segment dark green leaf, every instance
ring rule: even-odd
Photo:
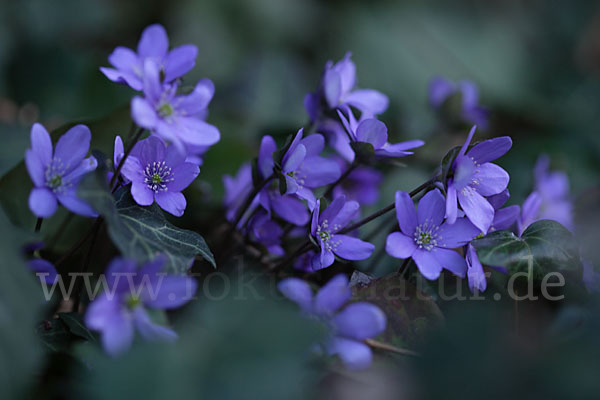
[[[375,157],[375,151],[373,145],[369,143],[363,142],[354,142],[353,140],[350,144],[354,152],[355,152],[356,158],[360,163],[365,164],[370,164],[374,161]]]
[[[527,228],[520,238],[509,231],[502,231],[494,232],[472,242],[477,250],[478,257],[483,264],[494,266],[505,266],[510,273],[527,272],[528,279],[539,280],[547,273],[564,270],[571,270],[577,268],[579,264],[578,250],[572,233],[557,222],[550,220],[543,220],[534,223]]]
[[[96,337],[85,325],[82,314],[74,312],[72,313],[59,313],[58,315],[59,319],[63,321],[66,325],[71,333],[72,334],[79,337],[91,342],[95,342],[97,341]]]
[[[195,232],[178,228],[168,222],[159,207],[155,204],[148,207],[138,206],[133,200],[129,192],[129,187],[121,187],[113,196],[108,190],[105,175],[101,170],[97,173],[88,175],[82,182],[77,194],[96,209],[105,219],[108,225],[108,232],[113,242],[125,257],[132,258],[142,262],[152,259],[159,253],[165,253],[168,258],[167,270],[176,273],[185,273],[189,268],[195,257],[199,255],[216,267],[214,258],[202,236]]]
[[[449,177],[449,173],[453,163],[460,150],[461,146],[456,146],[447,153],[442,160],[441,165],[441,180],[445,187],[447,186],[447,180]]]

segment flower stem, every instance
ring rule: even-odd
[[[261,183],[255,186],[253,190],[246,199],[242,206],[239,208],[233,223],[232,223],[234,231],[237,227],[237,226],[245,213],[252,203],[254,199],[263,188],[273,179],[274,175],[273,174],[268,177],[264,179]]]
[[[303,254],[309,250],[312,246],[313,248],[313,244],[308,238],[296,251],[287,257],[282,261],[270,268],[271,272],[277,271],[284,267],[294,260],[297,257]]]
[[[377,349],[404,355],[413,356],[420,356],[419,354],[411,350],[401,348],[385,343],[381,342],[371,339],[365,339],[365,343],[371,347]]]
[[[139,128],[133,139],[126,150],[116,169],[112,178],[109,186],[112,192],[116,191],[117,186],[115,185],[117,181],[124,164],[127,158],[130,154],[135,144],[137,143],[144,131],[144,128]]]
[[[41,217],[37,219],[35,227],[35,231],[36,233],[40,231],[42,226],[43,221],[43,217],[42,219]]]

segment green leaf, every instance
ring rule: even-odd
[[[158,253],[164,253],[168,259],[167,271],[175,273],[185,273],[189,268],[195,257],[199,255],[216,267],[215,259],[202,236],[195,232],[178,228],[167,221],[159,207],[155,204],[148,207],[138,206],[131,197],[128,186],[121,188],[113,195],[109,192],[104,172],[100,170],[85,177],[80,185],[78,192],[79,197],[88,202],[107,221],[109,237],[124,256],[143,262],[153,259]]]
[[[75,312],[70,313],[59,313],[58,316],[60,320],[65,323],[71,333],[74,335],[91,342],[97,342],[97,338],[85,325],[83,319],[83,315]]]
[[[3,399],[24,399],[24,388],[35,379],[41,355],[39,342],[36,338],[34,329],[39,312],[44,303],[40,284],[26,264],[22,255],[24,240],[27,236],[12,225],[2,210],[0,210],[0,252],[2,259],[0,266],[0,324],[0,384]]]
[[[556,221],[548,220],[542,220],[534,223],[527,228],[519,238],[510,231],[500,231],[494,232],[472,242],[476,249],[479,259],[483,264],[495,266],[505,266],[511,274],[519,272],[526,272],[529,280],[540,280],[545,274],[556,271],[573,270],[577,268],[579,264],[578,249],[572,233]]]

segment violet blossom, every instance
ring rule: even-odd
[[[330,205],[320,214],[320,200],[318,200],[313,210],[311,225],[311,234],[317,242],[320,248],[320,253],[313,256],[313,268],[317,270],[328,267],[333,264],[336,255],[347,260],[363,260],[371,256],[374,249],[374,245],[357,238],[344,234],[337,233],[349,224],[351,220],[357,216],[359,209],[359,204],[355,201],[346,201],[346,196],[341,196],[334,199]]]
[[[457,218],[458,213],[457,202],[465,213],[468,219],[485,234],[489,229],[493,221],[495,213],[494,208],[485,197],[500,193],[506,189],[509,181],[509,175],[504,169],[490,162],[504,155],[512,145],[512,140],[508,136],[489,139],[475,145],[467,152],[468,147],[476,130],[475,125],[471,130],[467,139],[453,162],[451,170],[452,176],[448,180],[446,204],[446,217],[449,223],[453,223]]]
[[[573,206],[569,191],[569,180],[567,175],[562,171],[549,171],[550,160],[547,155],[541,155],[538,160],[535,166],[534,175],[535,180],[534,189],[540,196],[540,204],[537,218],[554,220],[560,223],[572,232],[574,228],[573,215]]]
[[[314,295],[312,290],[308,283],[297,278],[288,278],[279,282],[278,288],[285,297],[295,302],[300,307],[303,314],[325,324],[330,330],[330,334],[323,346],[324,352],[329,355],[338,355],[346,368],[353,370],[366,369],[372,363],[372,352],[370,347],[363,341],[376,337],[386,329],[386,316],[380,308],[367,302],[358,302],[352,303],[342,308],[351,298],[352,295],[347,276],[340,274],[334,277]]]
[[[160,73],[158,65],[153,60],[145,60],[144,65],[144,97],[133,97],[131,104],[132,117],[136,124],[151,131],[166,141],[174,144],[182,154],[187,154],[187,146],[193,147],[202,146],[209,146],[218,142],[220,138],[219,129],[203,120],[206,115],[206,109],[214,94],[214,85],[209,79],[201,79],[190,94],[184,95],[177,95],[177,82],[169,85],[163,85],[160,80]]]
[[[31,147],[25,151],[25,164],[34,185],[28,200],[30,210],[39,218],[47,218],[53,215],[57,209],[58,202],[73,213],[85,216],[97,216],[96,212],[86,203],[77,197],[77,187],[83,176],[87,173],[96,169],[97,165],[96,159],[92,156],[85,158],[89,150],[91,135],[89,128],[84,125],[75,125],[60,137],[53,152],[52,141],[46,129],[40,123],[35,123],[31,130]]]
[[[177,334],[170,328],[156,324],[152,321],[147,309],[166,310],[180,307],[189,301],[195,292],[197,287],[196,281],[186,276],[167,275],[161,272],[165,260],[165,256],[158,256],[154,260],[143,265],[138,269],[135,261],[119,258],[114,259],[106,270],[106,290],[96,298],[90,304],[85,315],[85,324],[91,329],[100,331],[102,344],[106,352],[113,356],[123,353],[132,345],[135,330],[146,340],[151,341],[161,340],[172,341],[177,338]]]
[[[53,264],[46,260],[39,258],[35,258],[28,261],[28,265],[30,269],[34,272],[39,279],[47,284],[51,285],[55,283],[58,278],[58,274]]]
[[[479,126],[483,129],[487,129],[489,116],[489,110],[479,104],[479,92],[475,83],[469,80],[465,80],[455,83],[446,79],[441,77],[437,77],[432,80],[429,86],[429,101],[432,107],[436,109],[441,108],[445,101],[456,94],[461,94],[461,105],[460,116],[466,122]]]
[[[420,200],[416,211],[412,200],[408,193],[397,191],[395,197],[396,216],[400,227],[400,232],[394,232],[388,235],[386,242],[386,252],[393,257],[403,259],[412,258],[423,276],[430,280],[437,279],[444,267],[460,277],[464,277],[467,270],[467,266],[464,258],[452,249],[463,246],[475,238],[481,232],[467,218],[458,218],[452,223],[443,220],[445,209],[443,196],[437,188],[424,195]]]
[[[359,166],[352,170],[344,180],[335,186],[333,193],[334,198],[345,195],[347,199],[356,201],[361,205],[373,205],[378,201],[380,192],[379,187],[383,180],[383,174],[376,169],[365,166]],[[351,167],[340,158],[336,159],[343,172]]]
[[[149,206],[155,201],[164,210],[176,216],[183,215],[186,205],[186,200],[181,191],[191,184],[199,173],[199,169],[197,165],[184,161],[185,157],[173,146],[167,147],[159,137],[151,136],[136,144],[131,154],[126,160],[122,170],[123,175],[131,181],[131,194],[136,203],[143,206]]]
[[[144,86],[144,64],[146,60],[151,60],[156,63],[165,83],[170,83],[190,71],[194,66],[198,51],[197,47],[193,45],[182,45],[169,51],[169,41],[164,27],[158,24],[153,24],[144,29],[137,47],[137,53],[128,48],[119,46],[110,54],[108,59],[113,68],[99,67],[103,74],[109,79],[114,82],[126,84],[135,90],[141,91]]]

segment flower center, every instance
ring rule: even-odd
[[[126,305],[129,309],[133,309],[140,305],[142,302],[140,297],[136,295],[132,295],[127,299],[126,304]]]
[[[438,246],[438,240],[442,238],[438,234],[439,227],[429,223],[427,220],[425,223],[418,226],[417,227],[414,234],[414,240],[418,247],[425,250],[430,251],[435,247]]]
[[[164,118],[170,116],[174,113],[174,109],[170,103],[166,102],[165,102],[158,107],[157,111],[160,116]]]
[[[148,163],[144,171],[145,176],[144,181],[147,185],[147,187],[155,192],[168,190],[167,183],[173,181],[174,177],[172,173],[171,168],[166,165],[165,161],[160,162]]]
[[[64,175],[67,169],[60,158],[54,158],[50,163],[46,169],[45,176],[46,186],[51,189],[55,193],[59,193],[63,191],[65,187],[69,186],[69,181],[64,179]]]
[[[328,220],[324,220],[322,223],[317,226],[317,235],[321,238],[322,244],[327,250],[334,251],[336,250],[339,244],[339,240],[334,240],[335,234],[341,228],[338,224],[334,224],[332,228],[329,225]]]

